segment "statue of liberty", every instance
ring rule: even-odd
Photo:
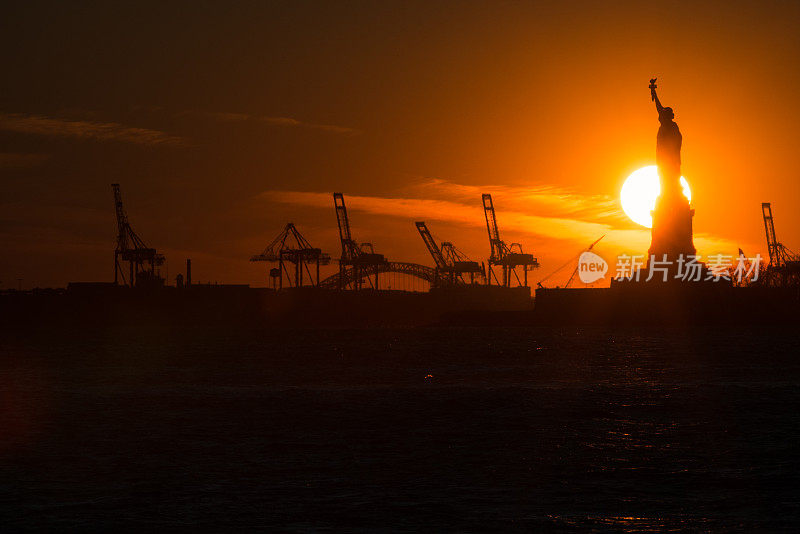
[[[674,120],[675,116],[672,108],[662,106],[656,92],[656,78],[650,80],[651,99],[655,102],[660,124],[657,135],[656,158],[661,188],[653,214],[650,255],[660,262],[665,254],[670,261],[677,262],[679,255],[688,256],[696,255],[692,235],[692,218],[695,211],[690,208],[688,200],[682,193],[681,179],[681,156],[682,136],[679,128]]]
[[[663,193],[670,195],[681,192],[680,181],[680,176],[682,136],[678,126],[674,120],[675,116],[671,107],[664,107],[657,96],[655,79],[651,79],[651,98],[655,103],[658,114],[660,125],[657,135],[656,158]]]

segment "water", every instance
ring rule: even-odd
[[[797,530],[800,525],[800,450],[800,365],[795,355],[800,333],[788,330],[615,330],[509,328],[241,331],[202,329],[118,329],[99,332],[8,333],[0,344],[0,521],[4,528],[221,527],[273,528],[282,531],[392,531],[583,530],[640,532],[674,530]]]

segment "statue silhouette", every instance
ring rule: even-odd
[[[674,263],[681,255],[685,257],[695,255],[692,232],[692,219],[694,212],[689,205],[688,199],[683,195],[680,181],[681,173],[681,158],[682,136],[679,128],[674,120],[675,116],[672,108],[663,106],[657,96],[655,78],[650,80],[651,99],[655,102],[660,124],[657,136],[656,151],[656,159],[661,187],[661,191],[653,213],[653,222],[649,254],[659,261],[665,256]]]
[[[652,99],[655,103],[659,118],[660,126],[657,134],[656,157],[662,188],[662,192],[670,196],[681,192],[680,177],[682,136],[678,126],[674,119],[675,115],[671,107],[663,107],[657,95],[655,83],[656,79],[652,79],[650,87]]]

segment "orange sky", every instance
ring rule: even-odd
[[[170,279],[191,256],[196,279],[265,285],[264,265],[247,262],[291,220],[311,242],[338,257],[339,249],[331,191],[345,192],[356,239],[370,242],[390,259],[432,264],[412,222],[425,219],[438,239],[451,241],[479,262],[489,255],[479,193],[493,193],[503,239],[521,242],[543,265],[531,280],[545,276],[605,232],[597,251],[611,260],[618,251],[645,252],[650,232],[627,220],[619,205],[619,189],[629,172],[654,162],[657,117],[647,89],[648,79],[657,74],[662,102],[674,108],[683,136],[683,173],[692,185],[696,242],[700,253],[766,252],[759,202],[772,201],[779,239],[792,249],[800,249],[800,200],[794,132],[800,113],[795,103],[800,77],[800,7],[790,3],[541,3],[297,3],[227,6],[206,2],[79,7],[56,2],[20,5],[0,21],[0,50],[5,80],[0,98],[0,287],[58,286],[72,280],[111,280],[115,229],[110,183],[119,181],[134,230],[168,257]]]

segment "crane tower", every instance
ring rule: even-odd
[[[528,286],[527,276],[528,270],[537,268],[539,264],[537,259],[533,255],[524,253],[521,244],[513,243],[509,246],[500,238],[496,215],[491,195],[483,194],[482,199],[490,245],[490,256],[488,262],[487,282],[491,285],[492,277],[499,286],[510,287],[512,274],[520,286]],[[502,281],[498,279],[494,272],[494,266],[501,266]],[[523,268],[523,280],[520,279],[516,271],[517,266]]]
[[[304,285],[304,273],[306,274],[311,285],[316,287],[319,282],[319,265],[328,265],[331,260],[330,255],[313,246],[302,236],[293,223],[289,222],[263,252],[250,258],[251,263],[261,261],[278,263],[277,272],[270,270],[271,277],[278,283],[278,289],[282,289],[284,274],[290,287],[300,287]],[[287,264],[294,264],[294,273],[290,273]],[[316,267],[313,273],[310,268],[312,264]]]
[[[133,230],[129,222],[123,206],[119,184],[111,184],[113,189],[118,232],[115,252],[114,283],[126,285],[130,287],[163,286],[164,280],[157,269],[164,263],[165,259],[163,255],[157,253],[156,249],[148,247],[143,241]],[[127,277],[123,262],[128,262]]]
[[[795,286],[800,285],[800,257],[777,240],[772,212],[771,203],[762,203],[762,210],[769,256],[769,262],[763,279],[768,285],[783,286],[790,285]]]
[[[339,261],[340,274],[339,279],[340,289],[344,289],[345,272],[348,267],[353,270],[352,285],[353,289],[362,289],[364,278],[372,289],[378,289],[378,274],[380,265],[388,263],[384,255],[375,253],[372,243],[363,243],[359,246],[352,236],[349,220],[344,198],[342,193],[333,193],[334,203],[336,213],[342,251]]]
[[[463,275],[469,274],[469,283],[474,283],[475,274],[483,274],[483,270],[477,262],[471,261],[450,242],[443,242],[440,249],[427,227],[425,221],[417,221],[415,225],[435,263],[436,279],[437,285],[454,285],[466,283]]]

